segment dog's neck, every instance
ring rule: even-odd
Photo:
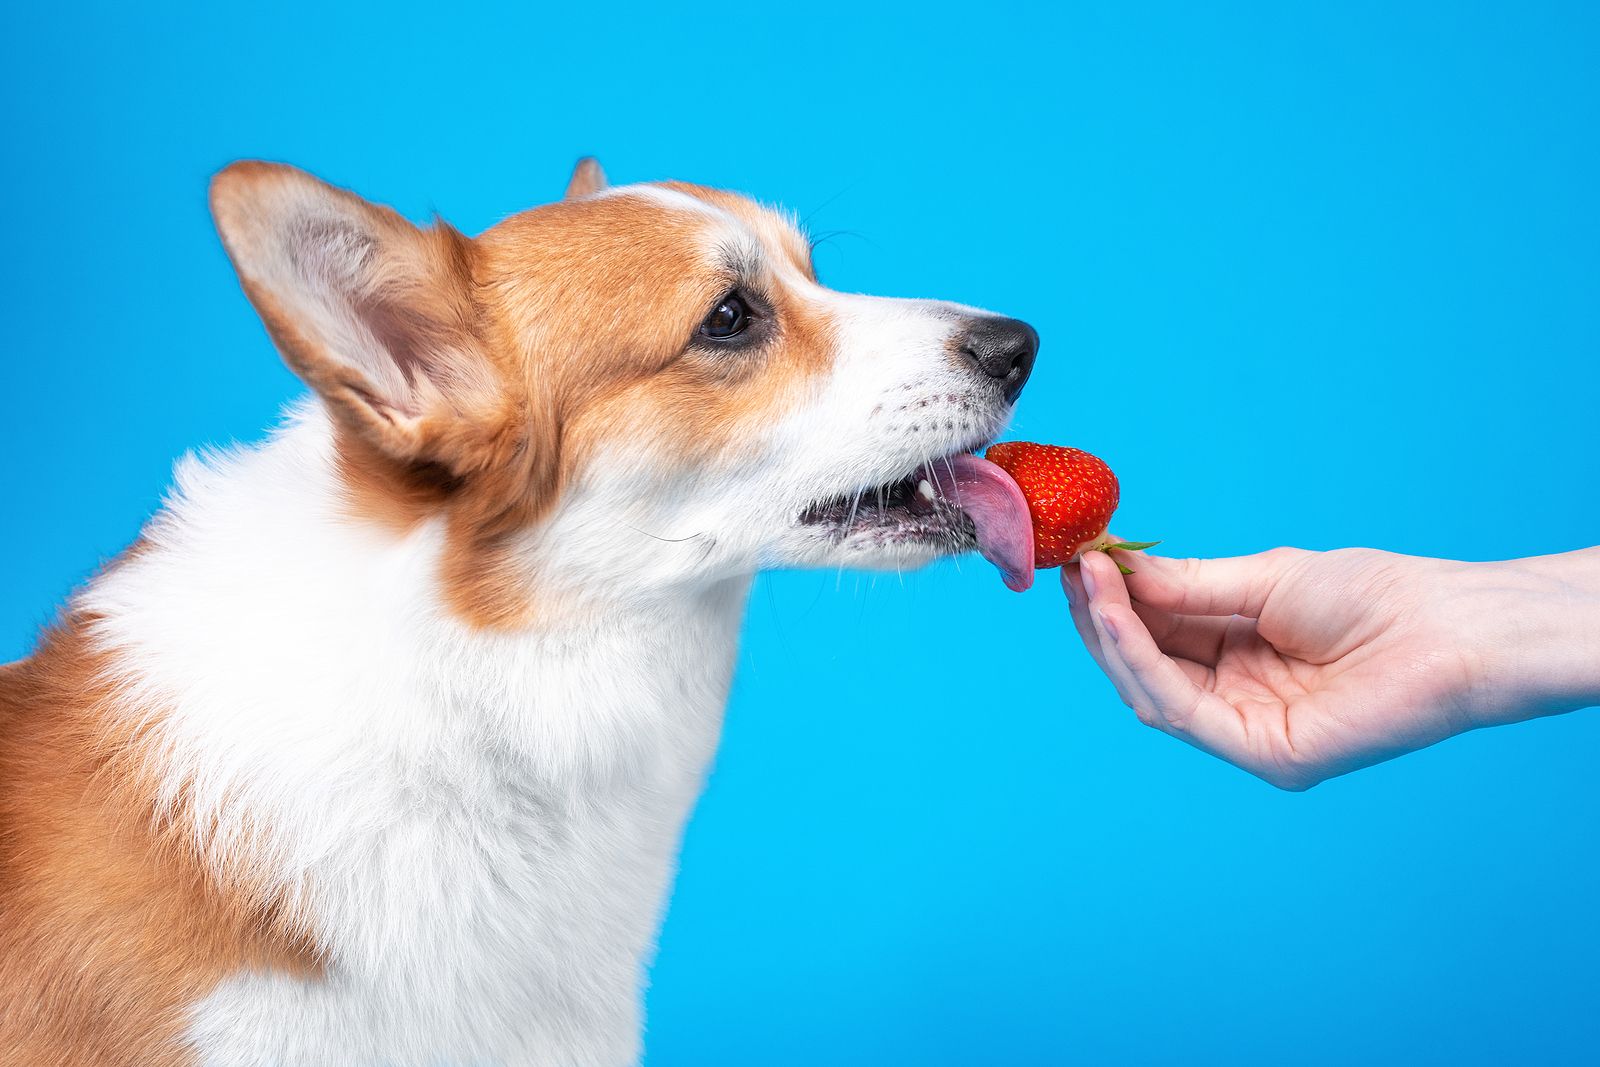
[[[330,1013],[328,1032],[339,1033],[352,999],[381,1002],[404,1019],[410,996],[479,997],[415,1024],[504,1032],[481,1015],[565,1002],[569,1029],[571,989],[587,990],[600,1040],[632,1040],[639,967],[649,950],[679,839],[719,735],[749,578],[726,579],[666,596],[599,598],[582,623],[556,632],[498,634],[472,630],[442,610],[432,586],[440,537],[426,528],[401,539],[342,520],[327,423],[314,409],[265,447],[232,457],[180,465],[177,497],[147,531],[147,543],[96,581],[80,600],[128,682],[129,706],[152,724],[161,787],[219,871],[241,871],[275,889],[327,954],[332,975],[322,1010],[258,977],[248,990],[220,990],[202,1021],[219,1041],[245,1014],[271,1010],[278,1000]],[[417,977],[419,970],[440,974],[438,989]]]

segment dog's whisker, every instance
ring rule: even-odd
[[[852,530],[859,506],[864,490],[857,490],[854,496],[853,501],[849,515],[845,524],[845,531],[844,535],[847,539]]]
[[[636,532],[659,541],[670,543],[677,543],[689,541],[708,536],[708,533],[704,531],[682,537],[668,537],[656,534],[633,525],[623,520],[618,520],[623,525]]]

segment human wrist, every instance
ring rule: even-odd
[[[1600,547],[1556,555],[1475,565],[1479,589],[1477,612],[1482,623],[1476,653],[1485,670],[1479,694],[1481,725],[1494,725],[1600,705]]]

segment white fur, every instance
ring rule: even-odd
[[[395,540],[353,524],[339,512],[326,416],[313,405],[263,449],[180,466],[177,496],[152,530],[153,547],[112,571],[86,596],[85,608],[106,615],[98,634],[121,654],[147,707],[171,710],[159,725],[170,798],[189,790],[194,828],[219,870],[249,856],[249,872],[287,891],[328,957],[328,980],[308,982],[277,975],[239,975],[195,1008],[192,1036],[209,1064],[605,1064],[631,1063],[638,1047],[638,992],[685,816],[698,792],[720,728],[747,584],[716,582],[688,597],[654,598],[560,634],[492,637],[474,634],[442,613],[432,587],[437,531]]]

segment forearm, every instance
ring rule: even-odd
[[[1480,654],[1488,677],[1483,715],[1487,724],[1509,722],[1600,705],[1600,547],[1575,552],[1481,565],[1486,592]]]

